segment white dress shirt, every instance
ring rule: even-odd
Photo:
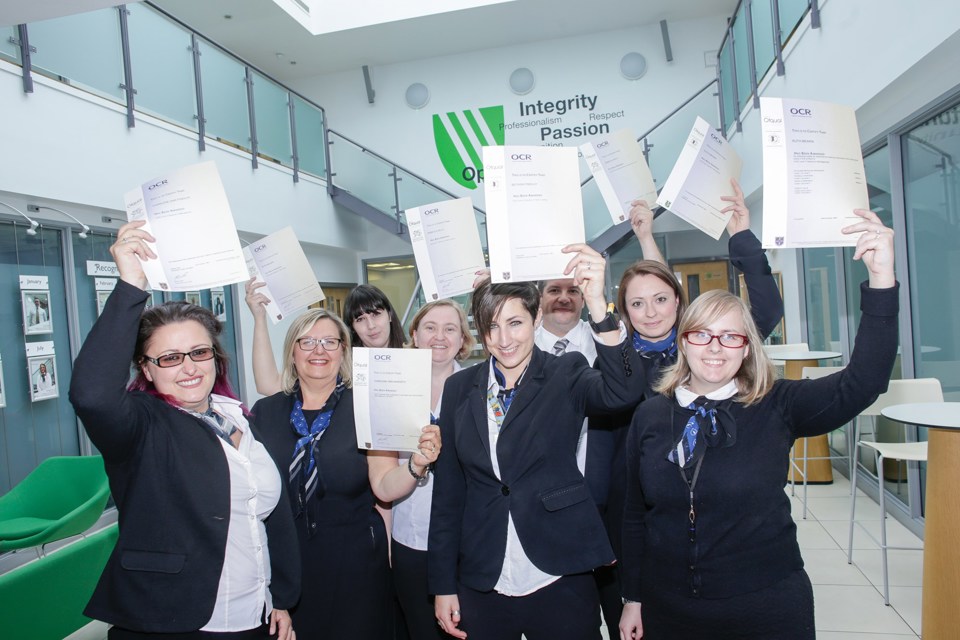
[[[432,505],[433,483],[433,473],[428,473],[426,479],[418,483],[410,494],[393,502],[393,510],[392,529],[393,539],[409,548],[422,551],[427,551],[430,514]],[[399,466],[406,466],[412,454],[406,453],[399,456],[398,462]],[[433,416],[440,417],[441,401],[439,398],[437,404],[434,408]],[[462,366],[458,363],[454,362],[453,374],[461,370]]]
[[[521,596],[528,595],[554,582],[560,578],[543,572],[534,565],[525,552],[516,530],[511,514],[508,511],[508,524],[505,554],[500,576],[493,590],[508,596]],[[487,409],[487,417],[490,455],[494,473],[499,480],[501,477],[497,453],[497,443],[501,429],[486,399]],[[500,388],[495,376],[493,358],[489,359],[488,391],[496,395]]]
[[[223,416],[243,434],[237,448],[218,437],[228,461],[230,488],[230,516],[225,556],[212,617],[201,631],[221,632],[249,630],[261,626],[263,612],[271,613],[273,609],[269,588],[271,576],[269,552],[264,521],[274,510],[281,496],[281,477],[274,462],[261,443],[254,438],[238,401],[214,394],[211,399],[211,406],[215,412]]]

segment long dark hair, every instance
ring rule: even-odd
[[[390,317],[389,348],[402,348],[406,339],[400,320],[389,300],[382,290],[372,285],[362,284],[351,290],[345,301],[343,318],[350,330],[353,346],[363,346],[361,339],[353,327],[353,323],[362,315],[379,311],[387,312]]]
[[[133,358],[133,366],[136,373],[135,377],[128,387],[128,391],[141,391],[160,398],[173,405],[179,404],[173,397],[158,392],[153,382],[147,379],[142,369],[146,346],[156,331],[166,325],[189,321],[195,321],[205,328],[215,351],[216,377],[211,392],[234,399],[239,399],[230,384],[228,376],[229,361],[221,345],[219,338],[222,331],[222,325],[209,309],[182,301],[171,301],[145,310],[141,316]]]

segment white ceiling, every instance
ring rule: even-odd
[[[658,22],[719,15],[732,15],[737,0],[533,0],[520,0],[411,19],[377,24],[314,36],[271,0],[154,0],[154,4],[281,81],[285,81],[359,68],[363,65],[381,65],[611,30]],[[30,0],[10,0],[19,3]]]

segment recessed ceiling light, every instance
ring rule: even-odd
[[[224,17],[224,19],[229,20],[233,18],[234,17],[230,14],[226,14],[222,17]]]

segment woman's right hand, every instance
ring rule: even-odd
[[[124,224],[118,229],[116,242],[109,248],[118,269],[120,279],[142,290],[147,290],[148,280],[143,269],[141,260],[157,259],[156,255],[146,242],[155,242],[155,238],[142,228],[146,223],[145,219]]]
[[[264,294],[257,290],[267,285],[262,281],[258,282],[256,276],[245,282],[245,301],[255,319],[264,319],[266,316],[266,306],[271,300]]]
[[[454,594],[452,595],[437,595],[435,598],[435,615],[442,630],[447,634],[453,637],[463,639],[467,638],[466,632],[459,630],[458,627],[461,621],[461,615],[458,595]]]
[[[842,233],[851,235],[856,233],[860,234],[856,246],[853,259],[862,261],[868,272],[869,288],[889,288],[896,285],[896,279],[894,269],[894,231],[884,225],[877,214],[871,211],[857,208],[854,213],[863,220],[858,223],[844,227]]]
[[[652,211],[645,200],[635,200],[631,202],[631,208],[629,212],[629,220],[633,231],[635,235],[642,244],[653,237],[653,226],[654,216]]]
[[[619,625],[620,637],[621,640],[638,640],[643,637],[643,627],[641,617],[641,603],[637,602],[629,602],[624,605]]]

